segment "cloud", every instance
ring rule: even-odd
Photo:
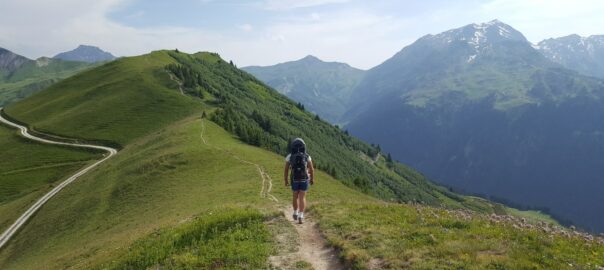
[[[188,27],[163,26],[159,27],[132,27],[115,22],[107,15],[130,2],[123,0],[102,0],[98,1],[66,0],[58,0],[52,3],[33,4],[33,0],[11,2],[7,10],[0,10],[0,46],[32,58],[43,56],[52,56],[59,52],[69,50],[80,44],[89,44],[98,46],[119,56],[136,55],[146,53],[152,50],[178,48],[183,51],[194,52],[204,50],[217,52],[227,59],[236,61],[240,66],[256,64],[266,65],[289,60],[309,54],[316,55],[326,60],[345,61],[353,65],[367,68],[378,63],[400,49],[402,40],[389,38],[402,22],[397,19],[361,10],[342,10],[331,12],[310,12],[305,14],[299,13],[286,17],[272,18],[269,23],[261,27],[253,27],[250,23],[236,25],[240,31],[254,31],[255,35],[239,35],[234,32]],[[335,3],[331,1],[302,1],[298,5],[318,5],[322,3]],[[22,14],[29,14],[26,20]]]
[[[5,47],[17,53],[33,58],[44,56],[52,56],[59,52],[73,49],[79,44],[90,44],[95,45],[118,55],[136,55],[159,49],[180,48],[184,50],[197,51],[204,47],[219,50],[218,46],[210,44],[219,44],[225,40],[222,35],[200,29],[181,27],[163,27],[137,28],[123,25],[108,19],[108,13],[128,3],[128,1],[118,0],[85,1],[79,0],[58,0],[51,3],[43,1],[39,3],[29,0],[11,2],[0,10],[0,47]]]
[[[249,24],[241,24],[243,25],[239,25],[236,27],[246,32],[249,32],[253,30],[253,26]]]
[[[299,58],[311,54],[328,61],[344,61],[354,66],[365,68],[370,68],[391,56],[412,40],[398,35],[403,29],[416,27],[405,19],[379,15],[360,9],[350,9],[332,12],[302,14],[282,19],[262,29],[254,30],[260,34],[258,38],[246,41],[245,48],[252,53],[238,55],[238,60],[244,64],[267,65]],[[230,47],[224,49],[230,52]]]
[[[257,0],[256,5],[246,5],[242,9],[246,17],[244,22],[225,17],[212,23],[224,24],[225,28],[208,28],[168,25],[148,27],[135,27],[118,23],[108,15],[132,4],[134,0],[68,0],[42,1],[29,0],[11,1],[0,0],[2,4],[0,11],[0,46],[31,58],[42,56],[52,56],[59,52],[73,49],[79,44],[89,44],[98,46],[119,56],[138,55],[152,50],[178,48],[186,52],[207,51],[219,52],[226,60],[234,60],[239,66],[252,65],[267,65],[283,62],[313,54],[325,60],[346,62],[356,67],[369,68],[378,64],[418,38],[429,33],[434,34],[470,23],[487,21],[497,18],[515,27],[522,32],[533,42],[549,37],[576,33],[586,35],[602,33],[600,26],[604,24],[600,11],[604,9],[604,2],[592,0],[575,1],[565,0],[492,0],[486,2],[482,0],[461,1],[435,7],[427,6],[422,10],[410,4],[393,1],[384,9],[377,8],[370,2],[357,2],[339,5],[337,9],[327,8],[321,5],[344,3],[348,0]],[[128,16],[152,17],[153,13],[138,12],[135,8]],[[408,9],[404,16],[396,7],[401,6]],[[267,11],[266,8],[290,10],[282,12]],[[262,19],[256,18],[254,12],[262,14]],[[316,7],[307,10],[298,7]],[[193,0],[209,2],[214,0]]]
[[[582,35],[603,34],[604,32],[601,27],[604,23],[601,15],[604,10],[604,1],[592,0],[520,0],[492,0],[482,5],[480,12],[496,17],[509,24],[521,31],[533,42],[537,42],[543,39],[553,37],[558,37],[575,33]]]
[[[325,5],[330,4],[336,4],[349,2],[351,0],[265,0],[264,4],[264,8],[270,10],[282,10],[302,8],[312,7]]]

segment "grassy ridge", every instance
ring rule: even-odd
[[[242,162],[234,156],[257,163],[264,168],[274,181],[272,193],[283,203],[288,202],[291,195],[289,189],[283,186],[281,179],[284,161],[282,156],[242,143],[212,122],[206,121],[204,136],[209,145],[204,144],[200,137],[203,129],[198,118],[179,122],[132,142],[113,158],[102,164],[53,198],[23,229],[14,239],[9,246],[0,252],[0,269],[40,269],[89,268],[112,260],[123,253],[136,240],[161,228],[174,226],[204,212],[229,205],[242,207],[253,206],[263,212],[273,213],[278,205],[260,195],[262,181],[255,166]],[[322,172],[318,172],[318,182],[312,189],[309,199],[314,202],[361,201],[376,201],[370,197],[353,191]]]
[[[321,227],[332,244],[343,250],[343,255],[357,269],[365,269],[370,266],[382,269],[595,269],[604,265],[604,244],[584,239],[576,235],[564,236],[564,231],[558,234],[553,232],[558,230],[549,225],[536,226],[517,222],[506,222],[501,218],[495,218],[474,213],[458,211],[449,211],[437,208],[407,205],[383,204],[364,204],[319,205],[312,210],[319,215]]]
[[[110,62],[94,69],[79,74],[53,85],[48,89],[20,102],[6,108],[6,113],[20,121],[27,123],[37,130],[69,137],[98,140],[112,142],[122,146],[134,139],[199,111],[202,106],[191,98],[183,96],[177,90],[176,84],[164,70],[165,66],[175,61],[166,54],[159,51],[144,56],[124,58]]]
[[[18,136],[16,131],[0,124],[0,147],[3,157],[0,161],[0,232],[6,228],[40,196],[51,189],[55,183],[81,168],[90,161],[100,157],[100,154],[81,149],[76,149],[65,147],[36,143]]]

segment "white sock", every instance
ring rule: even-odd
[[[304,218],[304,212],[300,212],[299,215],[301,218]]]
[[[294,214],[297,215],[299,214],[297,213],[299,213],[297,209],[295,211],[294,209]]]

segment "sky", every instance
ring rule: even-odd
[[[118,56],[140,55],[158,49],[178,49],[185,52],[210,51],[219,53],[226,61],[231,60],[239,66],[268,65],[299,59],[307,55],[314,55],[326,61],[344,62],[358,68],[367,69],[376,66],[419,38],[427,34],[435,34],[472,23],[486,22],[497,19],[512,26],[524,34],[528,40],[535,43],[547,38],[564,36],[575,33],[584,36],[604,34],[604,1],[596,0],[468,0],[464,1],[434,0],[413,1],[409,0],[177,0],[170,1],[146,0],[0,0],[0,47],[33,59],[43,56],[53,56],[60,52],[71,50],[80,44],[95,45]]]

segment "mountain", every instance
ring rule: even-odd
[[[461,196],[430,183],[419,173],[380,154],[378,147],[368,145],[301,109],[292,101],[212,53],[187,54],[173,51],[159,51],[141,56],[123,58],[75,75],[6,108],[5,115],[27,124],[38,132],[113,145],[120,148],[119,153],[73,183],[46,204],[0,252],[0,269],[141,269],[156,268],[197,269],[218,268],[241,269],[268,269],[278,262],[305,269],[311,263],[294,248],[310,237],[317,241],[326,234],[328,244],[341,251],[340,258],[351,267],[366,268],[371,265],[430,269],[438,265],[453,265],[457,268],[504,268],[519,269],[532,267],[568,269],[570,264],[585,267],[604,264],[601,254],[604,247],[598,244],[602,239],[541,222],[523,220],[508,215],[514,211],[478,198]],[[282,215],[291,200],[291,188],[283,186],[283,156],[289,138],[304,136],[317,167],[317,183],[311,187],[309,219],[321,226],[293,225]],[[30,174],[36,170],[21,170]]]
[[[542,54],[552,61],[560,64],[569,69],[575,70],[586,75],[604,78],[604,35],[593,35],[585,38],[575,34],[558,38],[552,38],[541,41],[536,47]]]
[[[39,91],[64,78],[68,77],[94,65],[89,63],[66,61],[42,57],[36,60],[32,60],[9,51],[5,49],[0,48],[0,107],[19,100]]]
[[[2,48],[0,48],[0,77],[5,77],[16,70],[25,63],[29,61],[29,59]]]
[[[60,53],[52,58],[68,61],[75,61],[92,63],[99,62],[110,61],[117,58],[110,53],[104,51],[99,48],[94,46],[84,45],[79,45],[76,49],[66,52]]]
[[[345,127],[353,134],[368,142],[378,144],[396,159],[417,168],[431,178],[456,190],[477,194],[525,207],[535,207],[549,211],[561,219],[595,231],[604,231],[604,221],[599,213],[604,211],[601,194],[604,190],[604,184],[599,180],[604,168],[604,145],[600,134],[604,134],[604,125],[598,119],[604,116],[604,82],[595,78],[580,75],[548,60],[529,43],[518,31],[498,20],[486,23],[469,25],[436,35],[427,35],[406,47],[382,64],[368,71],[363,80],[354,91],[352,100],[363,101],[350,109],[346,114],[349,124]]]
[[[319,115],[332,123],[338,123],[339,119],[348,106],[351,92],[358,84],[364,75],[364,71],[359,69],[354,68],[345,63],[331,62],[325,62],[313,56],[310,55],[298,60],[265,67],[253,66],[242,68],[276,90],[292,99],[301,103],[309,110]]]

